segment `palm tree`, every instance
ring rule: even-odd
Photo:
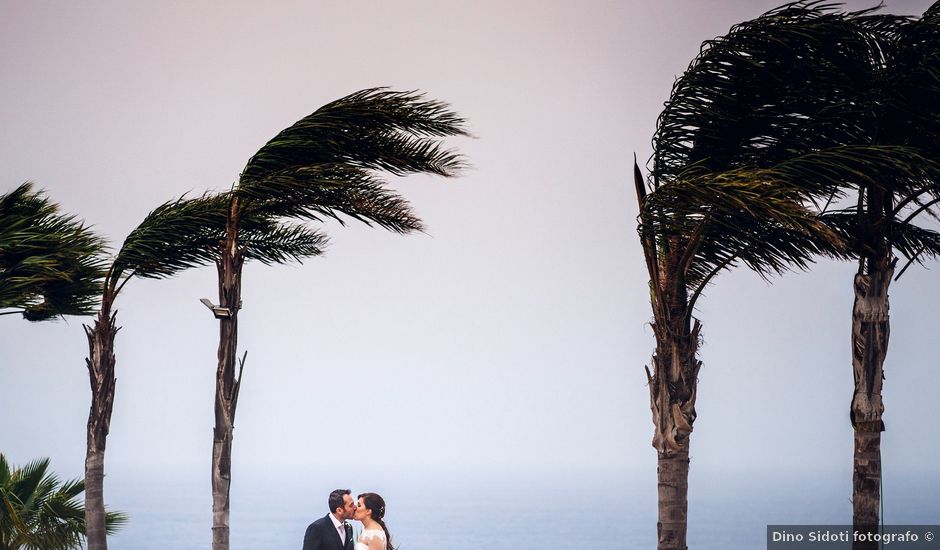
[[[826,210],[824,219],[851,244],[851,255],[859,264],[853,283],[855,297],[852,314],[852,359],[855,390],[851,400],[850,417],[854,432],[853,485],[853,524],[856,529],[876,530],[878,524],[881,493],[881,433],[884,429],[882,391],[889,333],[889,286],[912,264],[940,255],[940,233],[916,223],[925,214],[938,218],[940,198],[940,177],[932,161],[940,160],[940,6],[939,2],[932,5],[920,19],[889,16],[858,17],[857,22],[870,32],[879,45],[879,55],[873,59],[867,85],[853,102],[861,108],[845,114],[861,131],[855,142],[873,145],[900,145],[912,148],[923,156],[918,161],[919,172],[909,165],[848,189],[848,206]],[[906,262],[895,277],[896,253],[904,257]],[[877,543],[856,544],[855,548],[877,548]]]
[[[644,184],[638,168],[634,171],[640,206],[641,238],[650,278],[656,350],[648,375],[654,426],[653,446],[658,451],[659,497],[658,548],[686,548],[689,443],[696,415],[697,379],[701,363],[697,356],[701,325],[692,315],[698,297],[718,273],[741,263],[764,276],[805,267],[819,254],[846,258],[845,233],[823,222],[812,205],[842,199],[848,186],[874,185],[888,175],[917,181],[937,169],[915,149],[894,144],[872,145],[860,139],[865,130],[855,123],[866,111],[858,105],[858,95],[870,82],[872,60],[881,55],[877,38],[855,21],[864,18],[876,27],[880,20],[869,11],[840,13],[819,2],[791,3],[732,28],[726,36],[707,42],[684,75],[678,79],[658,121],[649,180]]]
[[[85,531],[84,511],[79,496],[85,488],[82,480],[74,480],[61,483],[55,475],[48,472],[49,459],[36,460],[20,468],[12,468],[4,455],[0,452],[0,550],[67,550],[80,548]],[[126,522],[126,516],[116,512],[107,512],[106,519],[108,532],[113,533]]]
[[[241,273],[246,254],[244,226],[247,215],[264,215],[278,218],[321,221],[328,217],[341,221],[340,214],[402,234],[423,228],[402,197],[387,189],[377,173],[384,172],[397,176],[418,173],[452,176],[464,165],[460,155],[442,148],[439,138],[465,134],[464,121],[440,101],[426,100],[422,94],[377,88],[362,90],[327,104],[279,133],[250,158],[230,194],[224,241],[216,251],[220,303],[212,308],[221,325],[216,383],[212,462],[213,521],[212,550],[229,549],[229,525],[232,435],[245,355],[237,356],[237,323],[241,302]]]
[[[42,192],[34,190],[32,183],[26,182],[11,192],[0,196],[0,315],[22,314],[25,319],[32,321],[48,320],[63,315],[87,315],[94,309],[100,290],[100,276],[102,268],[98,255],[103,248],[103,241],[72,216],[60,214],[58,205],[50,201]]]
[[[702,326],[692,313],[704,289],[718,273],[742,263],[763,274],[778,273],[794,267],[805,268],[816,254],[839,256],[840,242],[836,234],[821,222],[806,204],[808,199],[822,196],[828,181],[806,182],[798,175],[819,159],[808,156],[764,169],[745,168],[683,176],[670,182],[656,181],[655,175],[645,182],[638,166],[634,166],[634,176],[640,207],[640,235],[649,275],[656,346],[651,368],[646,367],[654,429],[653,444],[658,456],[659,509],[657,527],[659,550],[686,549],[690,435],[697,417],[695,409],[700,362],[698,355]]]
[[[87,427],[87,443],[85,469],[86,492],[85,507],[88,550],[103,550],[107,548],[107,523],[103,495],[104,461],[115,390],[115,366],[114,343],[117,332],[115,302],[125,285],[133,278],[161,279],[171,277],[185,269],[209,264],[214,260],[219,244],[224,238],[229,199],[228,194],[179,199],[165,203],[155,209],[130,233],[113,259],[105,275],[99,310],[93,326],[84,325],[89,345],[89,355],[85,362],[89,371],[92,399]],[[264,215],[251,213],[243,223],[245,257],[268,263],[297,259],[318,254],[324,241],[321,235],[306,228],[283,225]]]

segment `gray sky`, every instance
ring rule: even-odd
[[[358,225],[329,227],[329,253],[302,266],[246,267],[239,344],[249,354],[236,423],[234,458],[238,472],[353,472],[499,472],[636,471],[653,477],[655,458],[645,373],[654,344],[645,270],[635,231],[636,208],[629,171],[633,153],[646,160],[657,114],[673,83],[705,41],[776,5],[777,1],[464,2],[253,2],[1,2],[0,7],[0,191],[32,179],[70,212],[80,215],[117,244],[154,206],[185,193],[228,188],[252,153],[280,130],[327,102],[367,86],[418,89],[450,104],[469,121],[476,138],[451,140],[475,168],[457,181],[420,177],[394,182],[426,222],[429,235],[396,236]],[[850,475],[852,442],[848,413],[852,384],[849,343],[853,266],[826,263],[810,273],[786,276],[770,286],[745,270],[723,275],[700,302],[704,340],[697,421],[692,441],[693,474],[812,469]],[[109,472],[208,473],[218,325],[197,299],[216,296],[214,269],[206,268],[166,281],[132,281],[118,300],[117,391],[107,458]],[[87,346],[79,319],[38,325],[0,316],[0,449],[16,463],[49,455],[57,472],[80,475],[90,394],[84,364]],[[933,271],[911,269],[892,289],[892,336],[887,364],[885,473],[928,471],[940,448],[931,402],[940,379],[934,351],[940,295]],[[367,433],[381,450],[382,471],[368,452],[325,450],[324,440],[352,441]],[[918,13],[929,1],[887,1],[889,12]]]

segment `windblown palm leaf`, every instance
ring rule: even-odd
[[[385,183],[374,174],[365,169],[338,163],[326,163],[318,165],[290,167],[274,172],[259,180],[240,185],[236,195],[246,203],[245,210],[252,214],[319,221],[329,218],[345,223],[339,212],[369,225],[373,223],[386,229],[401,233],[422,229],[421,221],[412,214],[408,203],[396,193],[385,188]]]
[[[397,175],[425,172],[448,176],[465,165],[458,154],[443,149],[437,140],[431,138],[468,134],[464,128],[465,121],[450,110],[448,105],[442,102],[424,99],[424,95],[414,92],[397,92],[380,87],[357,92],[328,104],[279,133],[250,159],[241,176],[241,186],[246,187],[275,173],[296,167],[341,163],[348,166],[385,171]]]
[[[442,102],[424,99],[423,94],[374,88],[360,91],[325,105],[281,132],[260,149],[249,161],[242,173],[235,191],[236,200],[247,202],[246,209],[285,217],[320,221],[325,217],[340,219],[338,213],[400,233],[421,229],[421,223],[411,212],[407,201],[388,189],[376,172],[383,171],[398,176],[423,172],[446,176],[456,175],[466,164],[461,155],[443,148],[437,137],[466,135],[465,122]]]
[[[931,142],[936,149],[940,140],[929,120],[940,120],[940,96],[934,83],[940,68],[913,64],[896,43],[901,36],[916,35],[923,50],[938,36],[923,24],[910,28],[910,18],[877,14],[870,10],[842,13],[821,2],[794,2],[734,27],[728,35],[705,43],[700,54],[676,83],[658,122],[650,181],[651,196],[663,195],[651,204],[672,203],[672,208],[647,213],[659,218],[655,231],[663,232],[663,224],[674,224],[672,233],[703,234],[710,247],[701,248],[688,266],[694,272],[686,279],[693,288],[718,266],[734,266],[729,256],[751,250],[748,265],[762,274],[786,270],[788,265],[803,268],[817,252],[835,253],[825,242],[809,243],[804,254],[795,247],[765,264],[755,255],[768,229],[760,226],[775,219],[759,205],[771,199],[766,193],[746,209],[742,204],[757,197],[746,188],[762,178],[772,187],[787,186],[792,193],[780,203],[780,190],[772,193],[779,199],[765,206],[789,206],[790,214],[809,207],[810,201],[827,205],[867,185],[889,185],[906,193],[933,194],[929,183],[940,179],[940,171],[920,143]],[[721,203],[736,210],[723,217],[713,212],[708,221],[716,227],[695,229],[705,211]],[[875,125],[885,126],[891,120],[899,137],[872,143]],[[909,99],[897,104],[885,98],[899,94],[898,90],[880,91],[873,80],[908,90]],[[886,60],[896,60],[906,76],[889,78],[883,73]],[[735,239],[716,238],[714,232],[737,231]],[[910,124],[916,115],[924,132],[912,132]],[[826,242],[836,233],[834,229],[817,234]],[[753,244],[742,241],[750,230]],[[911,135],[927,137],[912,144]],[[848,239],[845,244],[858,244],[860,239]],[[740,182],[729,187],[729,177]],[[921,59],[932,58],[921,51]]]
[[[115,260],[111,272],[112,284],[117,284],[121,277],[168,278],[185,269],[213,264],[218,257],[225,233],[232,193],[222,193],[192,198],[183,198],[165,203],[155,209],[128,235]],[[283,212],[256,208],[246,209],[241,220],[242,239],[240,245],[245,251],[246,257],[267,263],[279,263],[290,260],[300,261],[304,258],[321,254],[327,238],[317,231],[300,226],[287,225],[279,221]]]
[[[860,143],[851,139],[863,135],[859,123],[871,114],[857,104],[857,94],[871,79],[870,59],[880,55],[878,42],[851,19],[865,15],[888,26],[894,18],[868,15],[870,11],[839,14],[821,2],[799,2],[783,6],[756,19],[734,26],[728,35],[704,43],[701,52],[674,85],[672,93],[659,118],[655,137],[652,174],[654,182],[672,181],[691,166],[700,165],[707,171],[720,171],[743,166],[768,167],[806,151],[807,143]]]
[[[93,311],[100,293],[100,279],[103,273],[103,263],[99,256],[105,247],[103,241],[74,217],[61,214],[57,205],[53,203],[41,192],[34,191],[32,183],[26,182],[8,194],[0,196],[0,310],[12,309],[11,313],[22,313],[25,319],[39,321],[63,315],[85,315]]]
[[[218,243],[223,239],[227,213],[228,202],[224,196],[205,195],[197,198],[182,198],[162,204],[149,213],[139,225],[127,236],[114,261],[111,271],[111,278],[136,276],[146,278],[168,278],[182,270],[212,263],[217,253]]]
[[[275,227],[256,230],[250,229],[243,231],[239,243],[245,252],[246,259],[259,261],[265,265],[281,264],[291,261],[301,262],[303,259],[321,254],[324,247],[327,242],[327,237],[322,233],[305,226],[296,224],[279,223]]]
[[[793,268],[805,268],[819,255],[842,258],[850,258],[857,243],[848,232],[850,228],[841,220],[837,226],[828,225],[828,215],[820,218],[818,210],[864,185],[877,186],[892,180],[914,190],[940,173],[940,167],[913,148],[893,146],[843,146],[799,155],[767,168],[741,167],[715,173],[706,172],[701,163],[690,167],[648,197],[641,230],[649,237],[660,236],[673,247],[684,246],[682,270],[690,292],[698,293],[717,271],[735,266],[738,259],[763,276],[782,273]]]
[[[876,62],[866,93],[857,102],[871,114],[863,130],[868,142],[878,145],[903,145],[918,150],[924,159],[940,162],[940,44],[940,3],[936,3],[919,19],[899,17],[899,23],[886,30],[882,28],[869,28],[870,33],[878,36],[881,56]],[[897,170],[889,176],[857,188],[849,201],[855,205],[856,219],[851,235],[854,255],[863,260],[863,269],[871,269],[873,262],[885,263],[887,259],[875,260],[876,256],[890,255],[892,249],[908,259],[908,264],[940,255],[940,250],[928,244],[937,238],[927,238],[923,247],[913,250],[907,245],[900,226],[917,223],[919,215],[937,216],[936,205],[940,199],[940,174],[934,164],[926,167],[918,177],[910,177],[909,171]],[[841,219],[846,209],[833,213],[832,223],[842,229],[848,229]],[[870,21],[863,19],[859,25],[870,27]],[[920,233],[934,231],[921,226]]]

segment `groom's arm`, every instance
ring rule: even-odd
[[[303,550],[320,550],[321,546],[320,542],[321,538],[318,534],[314,524],[311,524],[306,530],[304,538]]]

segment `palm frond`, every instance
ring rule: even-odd
[[[397,175],[423,172],[446,176],[454,175],[466,164],[460,154],[445,149],[436,138],[467,134],[464,121],[443,102],[425,99],[422,94],[375,88],[357,92],[328,104],[279,133],[250,159],[243,172],[234,193],[244,210],[262,216],[322,221],[329,217],[343,222],[342,215],[400,233],[423,229],[422,225],[405,200],[391,190],[371,171],[384,171]]]
[[[894,198],[891,204],[934,206],[920,196],[940,197],[940,107],[940,25],[905,17],[875,13],[876,8],[854,12],[838,12],[838,5],[811,1],[788,4],[735,27],[725,36],[705,43],[686,73],[678,79],[658,121],[647,202],[640,219],[644,238],[654,238],[673,262],[660,265],[676,280],[697,294],[715,273],[742,263],[764,276],[794,268],[804,269],[816,254],[852,258],[872,231],[857,220],[847,224],[848,211],[820,218],[818,210],[828,211],[831,201],[876,191]],[[901,253],[918,258],[931,248],[929,232],[896,230],[897,219],[880,224],[885,235],[894,236]]]
[[[328,241],[325,235],[302,225],[294,225],[281,223],[273,227],[258,231],[249,229],[243,231],[239,240],[239,246],[244,252],[246,259],[259,261],[266,265],[285,263],[289,261],[302,262],[304,259],[322,254],[324,248]]]
[[[133,275],[144,278],[168,278],[187,268],[211,264],[216,257],[219,243],[223,241],[231,195],[223,193],[190,198],[185,197],[164,203],[156,208],[128,235],[116,257],[111,272],[112,285],[123,275]]]
[[[935,2],[925,11],[921,19],[924,22],[930,24],[940,24],[940,2]]]
[[[398,233],[404,233],[422,229],[421,221],[413,214],[407,201],[394,192],[387,189],[384,182],[364,169],[342,164],[324,164],[313,166],[292,168],[273,173],[249,186],[238,188],[237,195],[248,200],[246,211],[267,216],[320,221],[330,218],[345,223],[340,213],[367,224],[375,224]]]
[[[35,495],[45,476],[49,465],[49,458],[45,458],[32,461],[17,470],[12,477],[13,480],[9,492],[17,498],[19,502],[28,508],[32,507],[35,501]]]
[[[418,92],[399,92],[379,87],[357,92],[326,105],[281,132],[261,148],[248,162],[240,177],[235,193],[241,204],[279,215],[317,220],[327,217],[340,219],[339,214],[401,233],[421,229],[420,221],[398,195],[386,189],[384,182],[370,172],[385,172],[398,176],[419,173],[453,176],[466,166],[464,158],[454,151],[445,149],[439,138],[450,136],[468,135],[464,121],[443,102],[427,99]]]
[[[888,220],[889,227],[887,231],[892,235],[892,241],[896,250],[909,259],[918,258],[918,262],[922,259],[940,257],[940,235],[937,231],[897,220]],[[867,249],[868,243],[858,237],[861,231],[859,227],[860,219],[855,209],[841,209],[824,214],[823,218],[826,224],[842,236],[843,240],[849,244],[853,257],[864,257],[874,252]]]
[[[354,93],[326,105],[279,133],[250,159],[240,178],[240,186],[248,186],[272,173],[294,167],[340,162],[366,169],[385,170],[397,175],[420,172],[452,175],[465,165],[460,155],[442,148],[434,138],[467,134],[464,121],[443,102],[425,99],[421,93],[392,91],[384,88],[373,88]]]
[[[652,183],[674,179],[689,166],[700,165],[710,172],[745,166],[769,167],[795,154],[810,152],[821,143],[830,146],[848,143],[865,144],[863,133],[871,113],[857,102],[857,93],[870,83],[872,60],[880,55],[878,40],[851,18],[866,15],[885,28],[901,24],[894,17],[876,17],[868,13],[836,13],[833,5],[816,2],[795,2],[772,11],[756,19],[733,27],[728,35],[707,42],[684,75],[678,79],[658,121],[654,141]]]
[[[100,292],[104,270],[102,254],[106,247],[104,241],[73,216],[61,214],[58,205],[52,202],[40,191],[35,191],[32,184],[28,181],[7,194],[0,196],[0,309],[12,308],[21,311],[26,319],[34,321],[44,320],[63,315],[87,315],[94,310]]]
[[[12,547],[30,550],[71,550],[81,545],[86,530],[83,503],[80,497],[85,488],[82,480],[59,481],[58,477],[48,472],[49,460],[45,459],[36,460],[22,467],[13,468],[0,452],[0,534]],[[127,521],[127,515],[109,511],[106,515],[108,533],[112,533]]]

